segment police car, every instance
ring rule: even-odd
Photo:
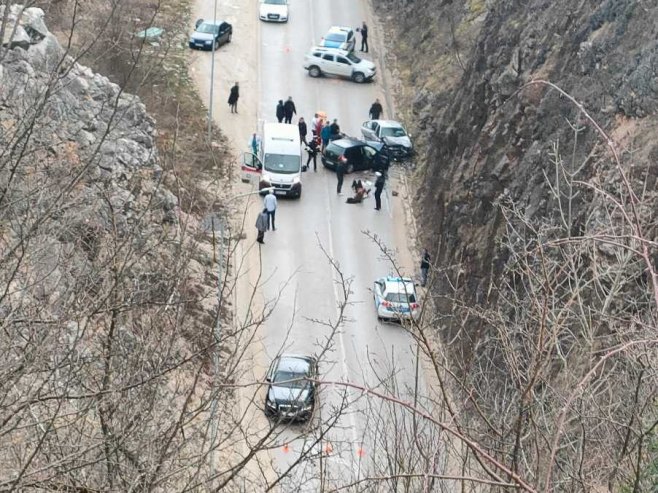
[[[375,305],[379,319],[392,319],[396,320],[407,319],[418,319],[420,312],[420,307],[413,280],[408,278],[388,276],[375,280],[373,289]]]

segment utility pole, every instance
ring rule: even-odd
[[[211,57],[212,55],[211,64],[210,87],[209,103],[208,114],[208,143],[210,144],[212,140],[213,107],[214,85],[215,56],[216,46],[216,42],[214,38],[214,31],[213,33],[213,39]],[[213,15],[213,30],[216,26],[217,0],[214,0]]]

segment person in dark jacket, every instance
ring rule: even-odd
[[[364,20],[361,27],[359,30],[362,38],[361,49],[362,52],[368,52],[368,28]]]
[[[338,195],[342,195],[341,191],[345,172],[345,163],[341,160],[340,159],[337,163],[336,167],[337,185],[337,193]]]
[[[383,108],[378,98],[377,98],[373,104],[371,106],[369,111],[369,115],[370,119],[374,120],[378,120],[383,113]]]
[[[257,240],[259,243],[264,244],[264,239],[265,231],[267,231],[269,224],[269,217],[267,212],[267,208],[264,208],[262,212],[258,214],[257,220],[255,225],[258,231]]]
[[[430,267],[430,262],[431,258],[427,248],[424,248],[423,251],[420,265],[421,275],[421,287],[425,287],[428,278],[428,274]]]
[[[284,105],[283,100],[279,100],[279,101],[276,107],[276,116],[279,123],[283,121],[285,114]]]
[[[305,144],[307,144],[306,136],[307,134],[307,125],[303,117],[300,117],[298,122],[298,126],[300,135],[300,140]]]
[[[377,178],[375,182],[375,191],[374,195],[376,203],[375,210],[381,210],[381,196],[385,183],[385,179],[384,175],[380,172],[376,172],[375,174]]]
[[[318,151],[318,142],[314,139],[307,144],[306,150],[308,153],[308,157],[306,167],[307,168],[312,159],[314,166],[314,172],[317,172],[317,163],[316,159]]]
[[[296,108],[291,96],[284,104],[284,113],[285,117],[284,119],[284,123],[291,124],[292,122],[293,115],[296,114]]]
[[[228,99],[228,103],[230,107],[231,111],[231,113],[238,113],[237,108],[237,104],[239,97],[239,86],[238,82],[235,82],[234,86],[230,89],[230,94]]]
[[[340,138],[340,127],[336,119],[335,118],[330,126],[330,135],[329,140],[335,140]]]

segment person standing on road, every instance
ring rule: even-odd
[[[264,204],[265,210],[268,216],[268,225],[267,229],[269,230],[271,226],[272,231],[276,231],[275,222],[275,214],[277,207],[277,200],[273,190],[271,189],[268,194],[264,198]]]
[[[263,211],[258,215],[257,220],[255,225],[257,229],[258,233],[257,238],[257,242],[264,244],[264,238],[265,232],[268,228],[268,218],[267,209],[263,209]]]
[[[231,113],[238,113],[237,108],[237,104],[239,97],[239,86],[238,82],[235,82],[234,86],[230,89],[230,94],[228,99],[228,103],[230,107],[231,111]]]
[[[384,175],[380,172],[376,172],[375,174],[377,178],[375,182],[375,191],[374,195],[376,203],[375,210],[381,210],[381,196],[385,183],[385,179]]]
[[[420,265],[421,275],[421,287],[425,287],[427,282],[429,269],[430,269],[430,262],[431,258],[427,248],[424,248],[423,251]]]
[[[378,120],[383,113],[383,108],[381,104],[379,99],[377,98],[373,104],[371,106],[369,111],[369,115],[370,119],[374,120]]]
[[[314,139],[317,138],[318,117],[318,115],[319,114],[315,113],[313,118],[311,121],[311,127],[312,135]]]
[[[314,172],[317,172],[317,165],[316,158],[318,151],[318,142],[314,139],[307,144],[308,159],[307,160],[306,167],[307,169],[311,160],[312,160],[314,165]]]
[[[368,28],[365,21],[364,20],[361,27],[359,30],[361,34],[362,39],[361,46],[361,51],[367,53],[368,51]]]
[[[307,134],[307,125],[303,117],[300,117],[298,122],[298,126],[300,135],[300,140],[305,144],[307,144],[306,136]]]
[[[322,129],[320,133],[322,144],[322,145],[321,151],[325,151],[324,150],[328,144],[329,141],[331,136],[331,127],[329,124],[325,124]]]
[[[291,124],[292,122],[293,115],[296,114],[296,108],[291,96],[287,100],[284,104],[284,114],[285,116],[284,123]]]
[[[283,100],[279,100],[279,101],[276,107],[276,116],[279,123],[283,121],[285,114]]]
[[[338,160],[336,167],[337,185],[337,193],[338,195],[342,195],[341,191],[345,172],[345,165],[343,161],[342,160]]]
[[[257,133],[253,133],[252,137],[250,141],[250,147],[253,154],[257,156],[259,155],[260,146],[261,140]]]
[[[340,138],[340,127],[336,119],[335,118],[330,126],[330,135],[329,140],[336,140]]]

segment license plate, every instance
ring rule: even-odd
[[[287,191],[285,190],[275,189],[274,192],[275,195],[286,195],[287,193]]]

